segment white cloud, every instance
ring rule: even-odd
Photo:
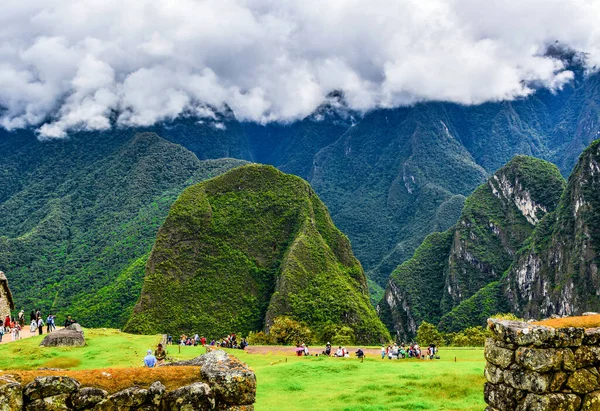
[[[331,90],[343,90],[351,107],[360,110],[401,105],[430,100],[441,100],[469,104],[516,98],[532,93],[529,83],[541,84],[549,88],[559,88],[573,76],[560,63],[542,55],[547,46],[556,41],[587,53],[589,67],[600,66],[600,0],[592,0],[368,0],[139,0],[133,3],[116,0],[4,0],[0,18],[0,125],[8,129],[35,126],[43,137],[61,137],[73,129],[101,130],[110,127],[110,117],[122,125],[148,125],[200,107],[229,105],[240,119],[259,121],[290,121],[310,114]]]

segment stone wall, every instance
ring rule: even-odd
[[[575,328],[554,328],[543,326],[535,326],[528,323],[490,319],[488,324],[493,336],[486,340],[485,353],[486,360],[484,397],[488,406],[485,411],[507,411],[511,410],[526,411],[600,411],[600,328],[591,329]]]
[[[199,410],[253,411],[256,392],[256,378],[254,372],[243,363],[220,349],[186,362],[168,364],[172,366],[185,365],[200,366],[200,380],[190,385],[168,391],[160,381],[155,382],[147,388],[132,387],[110,394],[98,387],[82,387],[78,381],[68,376],[40,376],[30,383],[23,386],[16,377],[8,375],[0,376],[0,411],[15,411],[92,410],[97,411],[142,410],[146,411]]]
[[[4,273],[0,270],[0,316],[3,321],[6,316],[11,314],[11,310],[14,310],[14,305],[11,292],[8,286],[8,281]]]

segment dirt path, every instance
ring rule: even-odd
[[[38,335],[37,329],[34,333],[30,333],[30,328],[31,327],[27,326],[21,330],[19,335],[19,339],[23,339]],[[12,335],[10,332],[4,334],[0,343],[0,344],[4,344],[8,343],[13,342]],[[44,334],[46,334],[46,326],[43,327]],[[62,327],[58,328],[57,329],[57,330],[61,328],[63,328]],[[55,331],[52,332],[56,332],[56,330]]]

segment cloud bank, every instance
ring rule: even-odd
[[[559,88],[573,77],[560,61],[542,55],[548,46],[556,41],[588,54],[587,67],[600,66],[600,0],[578,0],[286,0],[126,0],[4,0],[0,16],[0,125],[8,129],[36,127],[42,137],[64,137],[69,130],[105,130],[113,125],[142,126],[174,117],[191,108],[206,113],[206,106],[221,107],[227,103],[240,119],[260,122],[293,120],[306,116],[317,107],[331,90],[343,90],[350,106],[358,110],[406,105],[421,101],[438,100],[470,104],[518,98],[533,93],[530,84],[540,84],[551,89]]]

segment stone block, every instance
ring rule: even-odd
[[[487,338],[485,344],[484,355],[487,361],[491,363],[504,369],[508,367],[513,362],[514,356],[514,351],[504,348],[498,346],[493,338]]]
[[[41,399],[37,399],[30,403],[25,407],[25,411],[57,411],[72,410],[71,398],[71,394],[59,394],[54,396],[46,397]]]
[[[556,334],[554,340],[554,347],[577,347],[582,345],[583,340],[585,332],[584,328],[569,327],[565,328],[560,328],[556,329]]]
[[[588,394],[584,397],[581,409],[581,411],[600,411],[600,391],[596,391]]]
[[[530,393],[526,396],[524,402],[516,409],[519,411],[578,411],[581,404],[581,399],[576,394],[561,394],[555,393],[543,395],[539,395]]]
[[[98,403],[104,400],[108,397],[108,393],[106,391],[99,388],[91,387],[84,387],[77,392],[73,394],[71,399],[73,406],[76,410],[91,409]]]
[[[600,347],[586,346],[581,346],[574,351],[575,367],[576,369],[588,367],[596,364],[600,362]]]
[[[23,397],[22,388],[21,384],[12,378],[8,376],[0,376],[0,411],[4,411],[21,410],[23,406]]]
[[[497,384],[485,383],[484,388],[484,401],[490,406],[500,411],[512,411],[516,409],[518,399],[523,395],[513,388],[504,384]]]
[[[596,328],[586,329],[584,335],[582,344],[585,345],[591,345],[596,346],[600,345],[600,327]]]
[[[563,350],[552,348],[533,348],[519,347],[516,352],[516,362],[523,367],[529,370],[537,372],[544,372],[560,370],[563,364]]]
[[[486,365],[484,369],[484,375],[487,381],[493,384],[498,384],[504,382],[503,375],[503,370],[489,362],[486,362]]]
[[[80,389],[80,383],[76,380],[66,376],[47,376],[45,377],[38,377],[32,382],[26,385],[23,393],[26,400],[32,401],[61,394],[70,394]]]
[[[148,402],[152,405],[156,406],[156,407],[160,406],[163,396],[166,391],[166,387],[159,381],[156,381],[149,387],[148,392]]]
[[[516,389],[540,394],[549,392],[551,388],[551,384],[553,380],[554,376],[552,373],[538,373],[521,369],[517,367],[511,367],[510,369],[504,370],[504,382],[512,387]]]
[[[573,392],[581,394],[586,394],[596,390],[600,389],[600,381],[597,375],[596,376],[597,372],[592,372],[591,369],[579,369],[570,375],[567,382],[567,387],[571,389]]]
[[[561,391],[568,378],[568,377],[567,373],[563,372],[556,372],[553,377],[550,386],[550,391],[552,392],[556,392]]]
[[[195,383],[188,386],[182,387],[167,393],[162,397],[161,408],[164,411],[191,410],[196,410],[200,411],[211,410],[215,408],[215,403],[214,394],[209,386],[204,383]]]
[[[565,348],[564,350],[563,348],[563,369],[566,371],[574,371],[577,369],[574,352],[569,348]]]

